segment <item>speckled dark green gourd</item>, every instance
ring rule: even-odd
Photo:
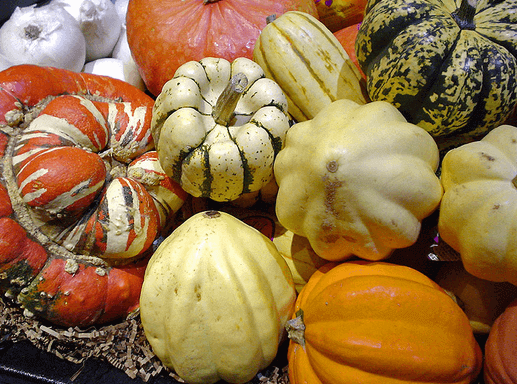
[[[397,107],[409,121],[426,129],[436,138],[450,140],[460,137],[466,139],[485,133],[504,122],[517,104],[517,11],[517,0],[472,0],[370,0],[356,42],[357,57],[362,69],[367,75],[367,90],[371,99],[388,101]]]

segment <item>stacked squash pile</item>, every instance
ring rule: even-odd
[[[168,231],[148,261],[140,295],[140,314],[145,333],[158,358],[188,383],[246,383],[273,361],[281,344],[288,341],[289,380],[292,384],[385,383],[473,383],[483,378],[486,384],[505,384],[517,381],[515,340],[517,336],[517,254],[515,212],[517,193],[517,127],[513,125],[517,103],[517,0],[485,1],[384,0],[323,2],[310,0],[258,1],[163,1],[130,0],[127,15],[127,37],[135,62],[154,102],[149,127],[162,175],[189,195],[176,214],[175,226]],[[430,269],[424,226],[435,222],[439,239],[430,245],[447,251],[437,256],[456,261],[436,261]]]

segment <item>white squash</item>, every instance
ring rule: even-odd
[[[257,230],[227,213],[216,211],[205,211],[192,216],[169,235],[154,253],[147,267],[141,294],[140,311],[145,334],[155,353],[166,366],[171,368],[183,379],[190,384],[208,384],[223,380],[232,383],[244,383],[252,379],[259,371],[271,364],[284,337],[284,326],[293,313],[296,292],[289,268],[270,239]]]

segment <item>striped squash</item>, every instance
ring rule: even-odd
[[[499,1],[473,0],[370,0],[356,40],[356,54],[361,67],[366,74],[368,94],[371,99],[388,101],[397,107],[409,121],[422,127],[439,140],[470,140],[496,127],[506,120],[517,103],[517,0],[503,0]]]
[[[21,199],[27,206],[39,229],[53,241],[75,254],[111,259],[130,259],[140,255],[148,249],[166,223],[165,217],[171,213],[166,204],[147,190],[153,187],[127,176],[128,163],[150,153],[153,145],[148,123],[144,122],[150,111],[143,107],[121,102],[93,101],[78,95],[62,95],[51,100],[20,134],[12,148],[12,175]],[[187,195],[171,183],[168,187],[172,196],[171,207]],[[160,167],[155,170],[166,178]]]
[[[253,55],[253,60],[262,67],[267,77],[278,83],[287,96],[290,115],[298,122],[311,119],[324,107],[333,101],[346,98],[361,104],[366,104],[365,85],[359,72],[338,40],[326,26],[309,14],[297,11],[290,11],[271,22],[263,29],[255,44]]]
[[[172,217],[186,198],[186,193],[167,176],[159,165],[150,130],[154,100],[144,92],[123,81],[109,77],[33,65],[17,65],[0,72],[0,295],[23,309],[23,313],[63,327],[87,327],[111,322],[131,316],[138,310],[140,293],[147,262],[156,242],[170,229]]]
[[[232,201],[245,194],[258,191],[273,179],[273,160],[282,147],[289,124],[286,97],[278,85],[266,77],[259,65],[249,59],[242,57],[230,62],[221,58],[208,57],[197,61],[190,61],[179,67],[173,78],[165,84],[154,105],[151,128],[161,166],[166,174],[180,184],[183,189],[193,196],[208,198],[217,201]]]

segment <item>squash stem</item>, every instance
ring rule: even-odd
[[[239,72],[233,76],[228,84],[219,97],[213,110],[212,116],[217,124],[225,126],[228,126],[234,115],[235,108],[239,100],[241,95],[246,88],[248,83],[248,79],[244,73]]]
[[[295,342],[303,347],[305,346],[305,325],[303,319],[303,310],[301,309],[296,312],[296,317],[286,322],[285,328],[288,334],[288,338]]]
[[[458,9],[451,14],[454,19],[460,28],[463,29],[474,30],[475,28],[474,17],[476,12],[477,0],[462,0],[462,1]]]
[[[517,188],[517,176],[516,176],[512,179],[512,183],[515,188]]]

